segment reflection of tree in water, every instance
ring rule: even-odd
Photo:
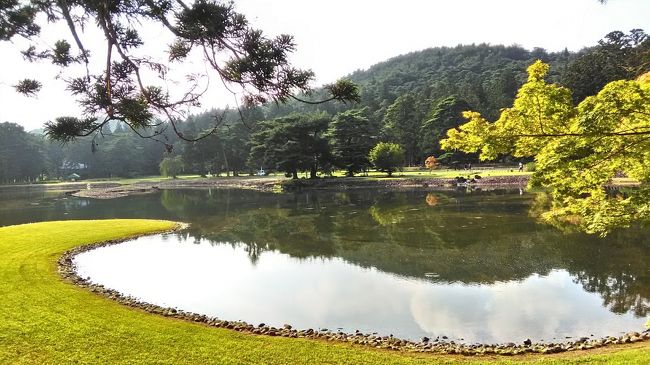
[[[376,223],[382,226],[388,226],[396,224],[402,222],[405,218],[405,207],[393,208],[382,208],[376,205],[374,205],[369,208],[369,212],[373,219]]]
[[[564,209],[557,203],[548,192],[538,192],[530,205],[529,215],[538,221],[551,226],[566,233],[575,233],[581,231],[580,225],[584,223],[583,213],[577,214],[557,214]],[[632,213],[624,209],[620,211],[611,211],[609,216],[603,212],[593,214],[599,214],[603,217],[600,220],[602,224],[609,225],[623,229],[627,228],[631,225],[650,225],[650,215],[644,214]],[[646,187],[608,187],[606,194],[611,198],[617,200],[621,200],[625,199],[630,201],[630,208],[641,202],[646,205],[650,198],[650,188]]]
[[[264,251],[275,250],[297,258],[322,257],[338,257],[362,267],[371,267],[398,275],[434,281],[489,284],[499,281],[522,280],[535,273],[544,275],[555,269],[566,269],[586,290],[599,293],[612,312],[620,313],[631,310],[640,317],[647,314],[650,284],[645,264],[648,260],[649,243],[643,229],[632,229],[605,238],[565,233],[536,223],[527,215],[532,196],[494,192],[436,192],[437,206],[428,206],[425,192],[379,193],[372,191],[282,195],[222,190],[208,195],[203,191],[170,191],[163,204],[184,220],[191,223],[190,234],[195,237],[206,238],[218,244],[244,245],[252,262],[256,262]],[[436,273],[436,278],[425,278],[423,273]]]
[[[647,266],[650,249],[650,241],[644,228],[636,230],[621,230],[604,239],[595,239],[591,242],[583,242],[577,247],[565,247],[564,254],[567,270],[574,276],[574,280],[582,285],[587,291],[599,294],[603,300],[603,304],[615,313],[624,313],[631,310],[638,316],[646,316],[650,307],[650,273]]]
[[[636,315],[642,317],[647,316],[649,307],[648,298],[648,291],[643,288],[643,284],[638,282],[638,278],[630,274],[622,273],[619,277],[599,276],[594,276],[581,271],[575,274],[575,281],[579,283],[584,287],[586,291],[600,294],[603,300],[603,304],[609,308],[614,313],[622,314],[631,311]],[[639,291],[646,294],[645,298]]]
[[[425,199],[426,203],[430,206],[434,206],[438,205],[439,199],[437,195],[433,193],[428,193]]]
[[[245,250],[252,264],[255,265],[258,263],[260,255],[265,251],[268,249],[264,246],[258,245],[257,243],[253,242],[245,244]]]
[[[319,203],[317,195],[293,195],[289,196],[240,191],[218,190],[210,196],[202,196],[200,191],[171,191],[163,197],[182,219],[191,222],[189,232],[193,235],[211,240],[217,244],[230,243],[237,245],[244,244],[252,260],[256,261],[262,252],[269,250],[278,250],[295,257],[326,256],[333,256],[332,241],[327,232],[331,231],[327,217],[321,217],[319,213]]]

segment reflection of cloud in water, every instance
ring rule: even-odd
[[[476,286],[448,285],[422,286],[414,293],[410,306],[414,319],[423,330],[435,336],[464,337],[469,341],[522,341],[527,338],[538,340],[564,339],[565,336],[580,336],[617,334],[602,330],[613,315],[600,305],[600,299],[596,295],[585,292],[573,282],[569,274],[564,271],[553,271],[546,277],[534,275],[520,282],[510,282]],[[634,319],[630,314],[617,318],[623,322],[628,322],[620,330],[637,328],[642,320]]]
[[[585,292],[565,271],[554,271],[547,277],[532,276],[520,282],[508,282],[491,285],[435,284],[424,280],[404,278],[350,264],[340,259],[317,259],[297,260],[285,254],[271,251],[263,252],[255,265],[251,263],[244,248],[227,245],[211,245],[205,239],[194,245],[190,241],[178,242],[171,236],[143,237],[129,243],[105,247],[78,256],[80,275],[146,301],[230,320],[244,320],[253,324],[263,322],[277,327],[287,322],[298,328],[343,328],[347,331],[377,332],[415,339],[423,335],[448,336],[452,339],[463,338],[467,341],[499,342],[522,341],[526,338],[545,339],[567,335],[575,336],[616,334],[610,331],[635,329],[643,324],[643,320],[635,319],[632,314],[616,315],[603,308],[598,295]]]
[[[481,307],[488,303],[489,290],[476,286],[464,286],[460,284],[452,284],[450,285],[420,285],[412,294],[410,306],[413,318],[424,331],[434,336],[448,336],[453,339],[469,335],[469,329],[476,330],[483,330],[479,325],[487,309]]]

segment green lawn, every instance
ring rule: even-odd
[[[400,178],[404,177],[411,178],[453,178],[458,176],[479,175],[483,177],[492,176],[527,176],[532,175],[532,172],[520,172],[516,169],[502,168],[496,168],[486,169],[474,168],[471,170],[460,170],[438,169],[433,171],[414,169],[410,169],[400,172],[393,172],[393,178]],[[385,177],[387,173],[372,171],[367,175],[370,177]],[[343,172],[339,172],[339,176],[343,176]]]
[[[516,167],[512,168],[497,167],[495,168],[474,168],[470,171],[466,170],[437,169],[432,172],[427,170],[423,170],[416,168],[407,168],[403,171],[394,172],[392,179],[409,178],[421,178],[425,179],[438,178],[453,178],[458,176],[479,175],[483,177],[496,176],[530,176],[533,172],[519,172]],[[77,182],[70,182],[50,181],[45,184],[65,186],[71,184],[101,182],[127,185],[137,183],[155,183],[167,181],[171,181],[172,178],[160,176],[143,176],[132,178],[102,178],[81,180]],[[283,173],[277,172],[267,176],[253,176],[243,175],[236,177],[232,176],[228,177],[224,176],[212,177],[209,179],[229,179],[234,180],[257,179],[268,179],[269,181],[284,180],[291,180],[285,177]],[[627,178],[617,178],[613,181],[619,185],[635,185],[638,181]],[[367,177],[373,179],[377,178],[386,179],[387,175],[383,172],[378,172],[373,170],[369,172]],[[198,175],[179,175],[178,180],[195,180],[205,179]],[[345,171],[341,170],[336,170],[332,175],[336,177],[345,177]],[[364,177],[364,174],[357,174],[356,177]],[[305,173],[300,173],[299,177],[305,177]]]
[[[140,182],[149,183],[153,183],[171,180],[173,178],[155,175],[154,175],[152,176],[146,176],[130,178],[100,178],[83,180],[80,182],[102,182],[109,183],[128,184],[132,184]],[[179,175],[176,179],[196,179],[200,178],[200,175]]]
[[[113,178],[95,178],[83,179],[76,181],[70,181],[50,180],[34,183],[34,185],[59,185],[63,186],[72,184],[93,183],[105,183],[128,184],[132,184],[141,182],[144,183],[153,183],[171,180],[173,178],[157,175],[153,175],[151,176],[144,176],[129,178],[111,177]],[[179,175],[177,178],[181,180],[192,179],[198,179],[202,177],[199,175]],[[18,185],[29,185],[24,183],[22,184],[15,184]]]
[[[102,221],[79,221],[51,222],[5,227],[0,227],[0,364],[60,364],[83,363],[111,364],[115,363],[134,364],[144,363],[179,364],[312,364],[317,363],[340,364],[401,364],[478,363],[591,364],[650,364],[650,346],[644,343],[589,352],[554,355],[507,358],[472,358],[445,356],[417,356],[310,340],[281,338],[250,335],[166,318],[126,307],[63,281],[57,273],[56,261],[62,252],[79,245],[171,229],[175,223],[149,220],[106,220]]]
[[[516,168],[506,168],[499,167],[495,168],[474,168],[470,171],[464,170],[437,169],[432,172],[416,168],[405,168],[404,171],[395,171],[392,178],[453,178],[457,176],[464,176],[480,174],[482,177],[491,176],[527,176],[533,174],[530,172],[518,172]],[[96,178],[86,179],[75,182],[47,181],[41,184],[65,186],[69,184],[90,183],[113,183],[125,185],[139,183],[155,183],[167,181],[171,181],[173,178],[154,175],[130,178]],[[241,179],[260,179],[279,180],[290,180],[280,172],[276,172],[266,176],[250,176],[243,174],[237,177],[233,176],[228,177],[224,176],[219,176],[211,177],[211,179],[230,179],[234,180]],[[373,170],[369,172],[367,177],[374,178],[386,178],[386,173]],[[204,179],[199,175],[179,175],[177,180],[185,180]],[[345,177],[345,171],[341,170],[336,170],[332,175],[338,177]],[[306,177],[305,173],[300,173],[299,177]],[[363,177],[363,174],[357,174],[356,177]]]

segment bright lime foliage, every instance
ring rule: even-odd
[[[397,144],[391,143],[380,142],[370,151],[369,158],[370,162],[375,166],[377,170],[385,172],[391,177],[393,172],[403,165],[405,157],[405,152],[403,148]]]
[[[530,184],[548,187],[552,198],[549,209],[540,216],[545,221],[563,226],[570,223],[589,233],[606,234],[616,227],[627,226],[636,221],[648,220],[650,213],[650,86],[646,76],[633,81],[620,80],[609,83],[596,95],[588,97],[577,106],[573,104],[570,91],[562,86],[546,83],[544,79],[549,66],[538,60],[528,68],[529,79],[520,89],[512,107],[503,110],[499,119],[492,124],[475,112],[464,112],[469,122],[448,132],[448,138],[441,143],[444,149],[457,149],[467,152],[480,152],[481,160],[491,160],[502,154],[511,154],[517,157],[535,156],[536,169]],[[623,174],[640,182],[640,188],[624,192],[609,193],[606,188],[617,174]]]
[[[176,178],[179,174],[183,172],[183,162],[181,156],[177,156],[175,157],[167,157],[162,160],[159,165],[161,174],[163,176]]]

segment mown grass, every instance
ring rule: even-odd
[[[406,168],[402,171],[398,171],[394,172],[392,178],[396,179],[403,178],[423,178],[427,179],[436,178],[453,178],[457,176],[472,176],[478,174],[482,176],[508,176],[531,175],[531,172],[520,172],[515,168],[509,168],[500,167],[496,168],[477,168],[470,170],[462,170],[440,169],[432,171],[415,168]],[[85,179],[73,182],[69,181],[60,181],[56,180],[40,182],[31,185],[65,186],[73,184],[94,183],[111,183],[124,185],[128,185],[138,183],[158,183],[168,181],[195,180],[207,179],[198,175],[179,175],[176,180],[168,177],[154,175],[129,178],[97,178]],[[245,174],[238,176],[212,176],[208,179],[221,180],[235,180],[258,179],[279,180],[290,180],[280,172],[274,172],[267,176],[249,176]],[[387,178],[387,174],[383,172],[373,171],[369,171],[366,175],[357,173],[356,177],[379,178]],[[335,177],[345,177],[346,173],[342,170],[337,170],[331,174]],[[307,177],[306,173],[300,173],[299,177]],[[30,185],[28,184],[16,184],[19,185]]]
[[[393,173],[393,178],[422,178],[426,179],[437,178],[453,178],[459,176],[465,177],[470,176],[479,175],[483,177],[491,176],[495,176],[499,177],[504,176],[530,176],[533,172],[519,172],[516,168],[512,169],[508,168],[500,168],[482,169],[463,170],[437,169],[432,171],[416,169],[411,170],[399,171]],[[382,172],[372,171],[368,173],[368,177],[386,177],[387,174]],[[340,173],[342,177],[344,173]]]
[[[370,171],[366,174],[356,174],[357,178],[378,179],[394,179],[411,178],[433,179],[440,178],[445,179],[454,178],[460,175],[464,177],[478,175],[486,177],[529,176],[533,173],[528,171],[519,172],[517,167],[490,167],[488,168],[480,167],[469,170],[439,169],[431,171],[418,168],[406,168],[402,171],[397,171],[389,178],[386,173],[377,171]],[[85,183],[112,183],[126,185],[138,183],[158,183],[168,181],[174,181],[173,178],[154,175],[130,178],[97,178],[82,180],[75,182],[49,181],[32,184],[35,185],[43,185],[60,186],[63,188],[67,185]],[[212,176],[208,179],[221,180],[269,179],[269,181],[290,180],[290,178],[286,178],[283,173],[275,172],[267,176],[249,176],[244,174],[239,176]],[[638,184],[638,181],[630,178],[614,178],[613,184],[624,186]],[[175,181],[188,180],[201,180],[207,178],[196,175],[179,175]],[[346,176],[346,172],[342,170],[332,172],[332,176],[342,178]],[[299,177],[307,177],[306,173],[300,173]]]
[[[644,343],[591,352],[509,358],[470,358],[447,356],[423,356],[403,354],[311,340],[279,338],[250,335],[167,318],[126,307],[68,283],[58,276],[56,262],[61,253],[78,245],[167,230],[175,225],[171,222],[146,220],[106,220],[102,221],[80,221],[50,222],[4,227],[0,229],[0,364],[69,364],[73,363],[124,364],[156,363],[173,364],[409,364],[499,363],[568,364],[642,364],[650,362],[650,347]],[[215,280],[233,280],[233,278],[215,278]]]
[[[171,177],[167,177],[163,176],[154,175],[152,176],[145,176],[129,178],[96,178],[84,180],[80,182],[95,182],[114,183],[123,184],[146,183],[153,183],[166,181],[171,180],[175,180]],[[199,175],[180,175],[176,178],[179,180],[197,179],[202,177]]]

